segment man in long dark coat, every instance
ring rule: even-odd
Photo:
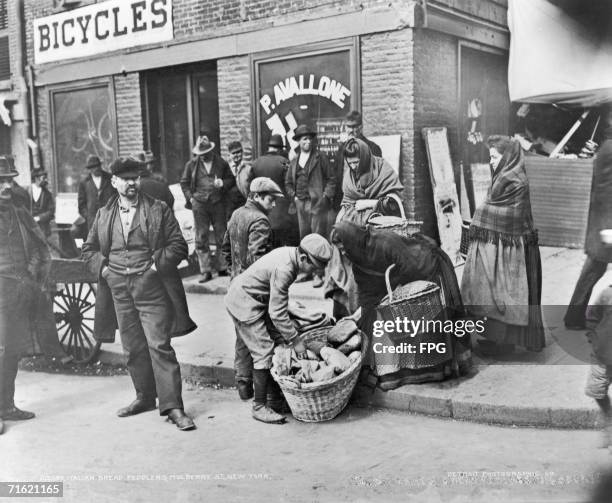
[[[612,262],[612,248],[603,244],[599,234],[602,229],[612,229],[612,105],[605,108],[602,114],[606,121],[607,126],[604,132],[604,139],[594,161],[590,203],[585,244],[585,251],[587,256],[570,302],[564,321],[567,328],[574,329],[584,329],[586,308],[594,286],[606,271],[608,263]]]
[[[87,176],[79,183],[78,190],[78,210],[83,223],[78,226],[78,234],[73,237],[86,237],[89,229],[90,229],[96,216],[97,211],[117,194],[111,183],[111,175],[102,169],[102,164],[99,158],[94,155],[90,155],[87,160],[85,168],[88,172]],[[86,232],[81,232],[83,228]]]
[[[113,186],[117,189],[119,197],[112,200],[99,210],[82,252],[90,271],[100,277],[95,309],[95,337],[100,341],[114,340],[115,319],[118,323],[122,344],[128,358],[127,366],[136,391],[136,400],[116,413],[122,418],[154,409],[158,397],[160,415],[166,415],[181,430],[195,429],[193,421],[185,414],[182,400],[180,367],[170,341],[170,337],[187,334],[197,327],[189,316],[184,289],[177,268],[178,264],[188,256],[188,248],[173,213],[165,203],[139,192],[139,176],[142,164],[132,158],[119,158],[111,165]]]
[[[58,342],[51,305],[43,290],[50,260],[49,252],[42,232],[24,206],[15,201],[12,187],[13,179],[19,174],[12,166],[6,156],[0,156],[0,434],[4,431],[4,421],[28,420],[34,417],[34,413],[21,410],[14,405],[15,383],[19,359],[23,356],[43,353],[60,357],[64,355]]]

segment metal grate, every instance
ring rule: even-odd
[[[3,30],[8,28],[8,17],[7,0],[0,0],[0,30]]]

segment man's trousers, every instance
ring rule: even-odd
[[[150,269],[141,274],[124,276],[108,270],[104,276],[111,290],[124,351],[128,359],[127,366],[138,397],[148,400],[158,397],[160,414],[165,416],[171,408],[183,408],[181,392],[181,374],[176,355],[171,345],[170,332],[173,314],[170,309],[170,302],[160,277],[156,271]]]
[[[311,200],[300,200],[296,200],[296,205],[300,236],[300,240],[305,236],[312,233],[316,233],[321,235],[327,237],[328,216],[327,211],[320,212],[314,211],[311,204]]]
[[[564,319],[565,325],[570,326],[581,327],[585,325],[585,316],[586,310],[593,288],[599,279],[603,276],[606,271],[608,264],[594,259],[587,255],[586,259],[577,282]]]
[[[219,271],[227,271],[227,266],[220,252],[221,245],[227,228],[226,215],[226,210],[224,202],[220,201],[216,203],[205,203],[193,200],[192,205],[192,209],[194,217],[195,231],[195,242],[201,273],[212,272],[213,268]],[[216,249],[214,264],[211,256],[209,241],[209,234],[211,225],[213,226]]]

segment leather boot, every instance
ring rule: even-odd
[[[599,446],[601,448],[612,448],[612,408],[609,397],[606,397],[602,399],[595,399],[602,413],[603,425]]]
[[[284,423],[286,419],[283,415],[279,414],[266,406],[267,395],[269,388],[269,383],[272,378],[271,377],[269,369],[253,369],[254,393],[254,400],[252,412],[252,417],[256,420],[271,424],[280,424]]]
[[[13,405],[13,406],[0,412],[0,416],[3,420],[16,421],[27,420],[31,419],[35,417],[35,413],[28,411],[26,411],[19,409]]]
[[[4,423],[2,419],[0,417],[0,434],[1,436],[4,432]]]
[[[176,408],[174,409],[170,409],[168,413],[168,420],[172,422],[176,425],[179,430],[186,431],[192,430],[196,429],[196,425],[190,417],[186,415],[183,409]]]
[[[117,416],[122,417],[127,417],[142,413],[148,411],[154,410],[156,407],[155,398],[151,399],[142,397],[137,397],[132,403],[127,406],[122,408],[117,411]]]
[[[270,379],[268,383],[268,388],[266,400],[266,406],[274,411],[279,414],[288,414],[292,412],[277,382],[272,379]]]
[[[236,385],[240,399],[244,401],[251,400],[254,396],[254,390],[252,381],[241,380],[236,382]]]

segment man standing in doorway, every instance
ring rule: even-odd
[[[328,211],[331,207],[336,189],[336,177],[325,154],[316,148],[316,132],[307,125],[300,125],[295,129],[294,137],[299,143],[297,155],[291,160],[285,181],[285,186],[288,198],[294,198],[296,205],[301,240],[308,234],[315,233],[325,237],[327,232]],[[322,277],[315,272],[313,287],[320,287],[323,283]]]
[[[102,164],[99,157],[91,154],[87,159],[85,167],[89,174],[79,183],[78,190],[78,210],[80,215],[84,222],[81,226],[84,230],[80,230],[74,237],[86,238],[88,231],[91,227],[96,216],[97,211],[117,194],[111,183],[111,175],[102,169]]]
[[[160,415],[165,415],[181,430],[195,429],[193,421],[184,413],[180,368],[169,338],[191,332],[197,327],[189,316],[185,294],[177,268],[178,264],[188,256],[188,249],[177,222],[170,208],[164,203],[140,192],[139,185],[142,165],[133,158],[119,158],[111,164],[113,186],[117,189],[119,196],[100,209],[87,239],[83,246],[82,257],[87,261],[90,271],[99,277],[94,324],[96,338],[106,340],[109,334],[114,339],[114,326],[109,326],[109,319],[116,317],[124,350],[128,358],[127,366],[136,391],[136,400],[116,413],[120,418],[155,409],[158,397]]]
[[[228,149],[230,156],[230,161],[229,163],[231,171],[235,179],[235,185],[229,189],[227,195],[226,218],[228,223],[233,212],[238,208],[245,204],[249,193],[249,185],[251,177],[251,165],[243,159],[243,149],[242,144],[238,141],[233,141],[228,144]]]
[[[50,237],[52,233],[51,228],[51,222],[54,218],[55,214],[55,200],[52,194],[48,189],[48,184],[47,173],[42,169],[34,169],[31,175],[32,183],[30,189],[30,206],[32,216],[39,226],[46,238]]]
[[[204,135],[199,137],[192,151],[195,157],[186,164],[180,183],[186,200],[186,207],[193,210],[196,235],[196,251],[202,276],[200,282],[206,282],[211,280],[213,267],[209,242],[209,230],[212,223],[214,231],[216,250],[214,261],[219,276],[227,276],[227,266],[221,255],[220,250],[226,230],[226,195],[236,182],[227,162],[214,152],[215,144]]]

